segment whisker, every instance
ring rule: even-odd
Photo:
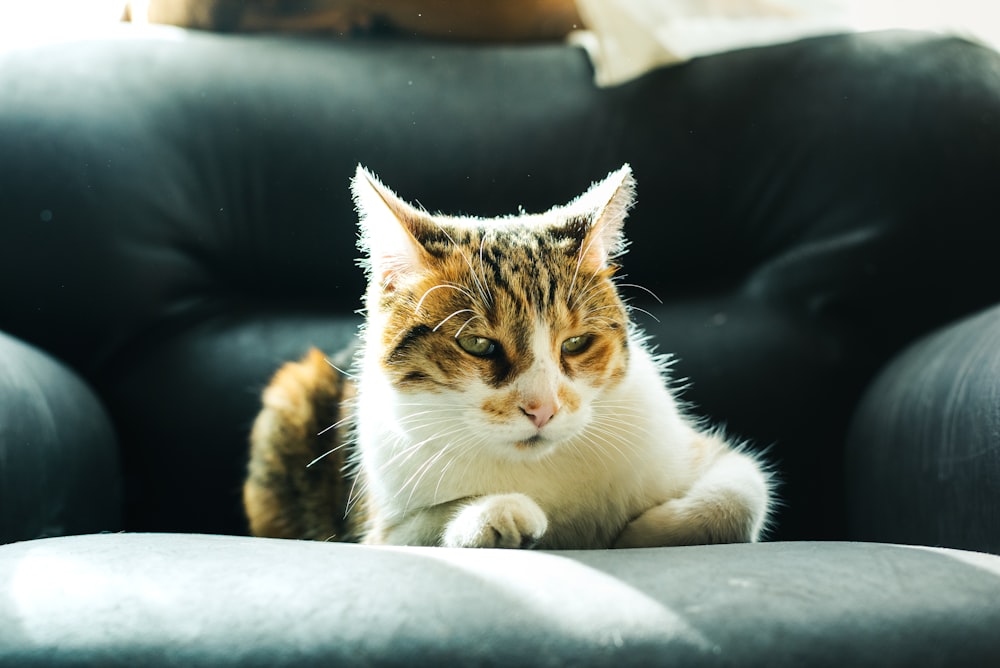
[[[477,449],[479,445],[485,441],[485,437],[481,435],[475,440],[466,440],[461,442],[454,447],[454,451],[451,458],[441,470],[437,484],[434,493],[434,499],[436,503],[440,502],[438,499],[441,486],[446,476],[448,471],[454,463],[460,459],[465,458],[466,454]]]
[[[439,328],[443,325],[449,320],[455,316],[464,313],[476,313],[470,309],[462,309],[452,313],[436,325],[432,330],[433,332],[437,332]]]
[[[651,290],[641,285],[632,283],[616,283],[616,287],[620,288],[624,287],[628,287],[635,288],[642,290],[649,294],[655,300],[660,304],[663,304],[663,301]]]
[[[341,426],[346,423],[351,421],[354,416],[350,415],[332,424],[318,432],[315,436],[320,436],[326,433],[331,430]]]
[[[487,228],[483,232],[480,243],[479,254],[479,258],[480,270],[484,284],[489,283],[486,279],[486,275],[484,259],[484,250],[489,231]],[[491,307],[493,306],[492,297],[493,299],[492,293],[488,293],[489,298],[487,306]]]
[[[396,495],[397,496],[409,486],[411,486],[410,493],[404,506],[403,514],[406,513],[420,484],[429,471],[433,468],[448,451],[449,447],[445,446],[431,457],[421,464],[410,478],[401,486]]]
[[[309,468],[329,455],[346,446],[348,444],[343,443],[329,450],[315,458],[306,465],[306,468]]]
[[[418,451],[426,445],[434,441],[440,440],[464,428],[460,422],[458,428],[447,431],[438,432],[424,439],[413,444],[408,445],[386,462],[384,466],[389,466],[395,463],[397,459],[402,456],[403,458],[401,463],[406,463]]]
[[[585,257],[596,239],[596,234],[589,241],[585,248],[581,246],[578,252],[577,261],[571,281],[568,293],[568,300],[572,296],[581,267]]]
[[[622,461],[626,462],[632,470],[633,476],[640,477],[640,472],[633,457],[629,457],[623,450],[616,445],[614,441],[610,438],[601,430],[594,430],[587,433],[587,439],[598,451],[610,456],[604,446],[609,447],[619,454]],[[615,457],[611,457],[612,463],[616,463]]]
[[[467,325],[478,318],[482,318],[482,316],[478,314],[468,319],[459,329],[454,336],[457,340]]]
[[[435,220],[434,221],[438,228],[452,244],[461,257],[465,260],[477,289],[481,298],[485,304],[492,303],[486,293],[488,292],[480,279],[477,275],[474,267],[469,257],[455,241],[453,237],[448,232],[444,225]]]
[[[651,318],[658,323],[661,321],[655,315],[648,311],[639,307],[633,305],[629,305],[628,307],[630,311],[637,311],[645,314]]]
[[[367,481],[363,482],[358,488],[358,481],[361,480],[360,471],[360,463],[358,469],[354,476],[351,487],[348,493],[348,500],[345,509],[344,518],[348,517],[350,513],[359,501],[365,494],[368,490],[368,485]]]
[[[442,288],[447,288],[459,291],[471,300],[474,299],[472,294],[464,287],[450,283],[443,283],[434,286],[425,291],[414,308],[414,314],[419,313],[424,301],[430,293]]]
[[[600,287],[600,283],[596,282],[600,278],[598,274],[592,274],[589,278],[586,284],[583,285],[579,293],[571,303],[571,308],[576,309],[585,298],[590,295],[592,291]],[[576,277],[574,275],[574,282]]]
[[[360,378],[339,367],[331,361],[328,357],[324,356],[324,359],[329,366],[344,376],[356,380]]]

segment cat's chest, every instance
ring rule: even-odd
[[[583,457],[553,457],[539,461],[478,463],[453,480],[454,499],[517,492],[527,495],[539,505],[548,518],[549,528],[543,546],[553,548],[592,547],[603,545],[613,538],[625,523],[650,504],[650,491],[642,475],[631,462]]]

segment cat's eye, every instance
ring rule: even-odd
[[[499,350],[499,345],[494,341],[488,338],[470,335],[457,338],[458,345],[466,352],[474,356],[481,357],[491,357],[497,354]]]
[[[581,335],[568,338],[562,344],[561,348],[563,353],[569,355],[579,354],[585,351],[589,346],[592,340],[592,337],[588,335]]]

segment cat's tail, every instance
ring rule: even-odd
[[[346,374],[335,368],[319,350],[312,349],[301,361],[288,363],[279,369],[263,393],[263,406],[253,425],[247,476],[243,490],[243,499],[251,534],[259,536],[305,539],[347,541],[357,540],[353,523],[345,517],[351,483],[344,471],[351,444],[350,406],[354,390],[353,384]]]

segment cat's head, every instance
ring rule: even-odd
[[[402,425],[422,439],[447,432],[456,442],[477,443],[516,458],[536,456],[583,432],[591,422],[597,402],[626,375],[628,361],[628,315],[612,280],[615,258],[625,249],[621,226],[634,199],[634,180],[627,164],[571,202],[539,214],[489,219],[432,215],[405,202],[359,165],[351,186],[361,222],[360,244],[368,279],[365,369],[376,366],[396,395]]]

